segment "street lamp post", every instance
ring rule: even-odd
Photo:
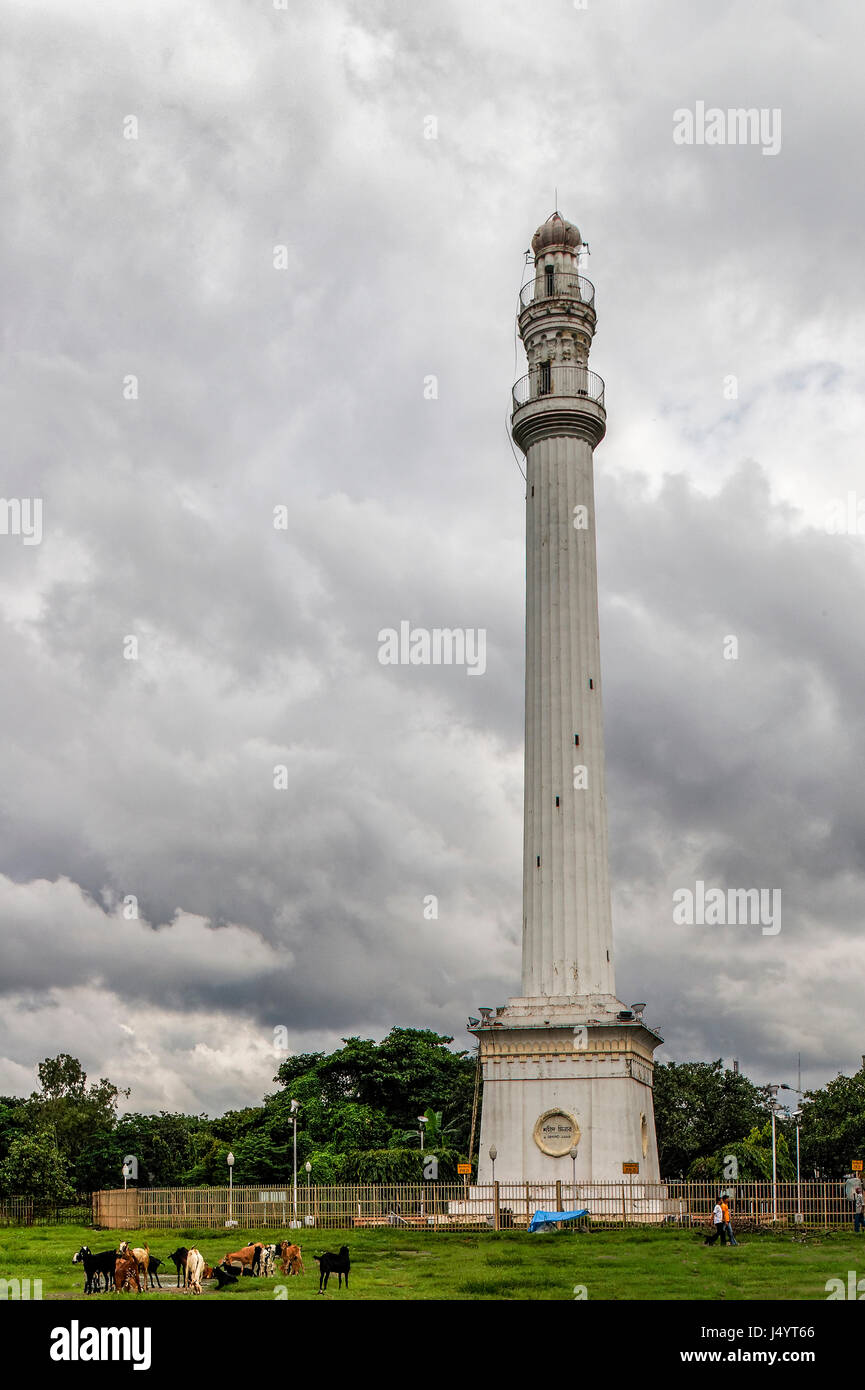
[[[777,1222],[777,1160],[776,1137],[776,1123],[777,1095],[780,1085],[771,1085],[767,1087],[771,1097],[772,1147],[772,1177],[773,1199],[773,1222]]]
[[[492,1182],[495,1183],[495,1163],[497,1156],[497,1148],[493,1143],[488,1150],[492,1168]]]
[[[299,1109],[299,1102],[295,1099],[291,1099],[291,1114],[293,1125],[293,1225],[296,1227],[298,1223],[297,1220],[297,1113]]]
[[[419,1125],[420,1144],[421,1156],[424,1152],[426,1126],[428,1122],[426,1115],[421,1115],[417,1117]],[[422,1187],[421,1191],[420,1210],[421,1219],[425,1218],[424,1192]],[[425,1170],[423,1175],[425,1177]]]
[[[578,1147],[574,1144],[570,1150],[570,1156],[572,1160],[572,1185],[574,1189],[574,1198],[575,1200],[576,1188],[576,1161],[578,1153]]]
[[[773,1223],[777,1223],[777,1159],[776,1136],[776,1112],[773,1105],[772,1114],[772,1172],[773,1194]]]
[[[803,1111],[803,1102],[802,1097],[806,1094],[800,1088],[791,1086],[782,1082],[779,1088],[774,1089],[782,1089],[796,1093],[800,1098],[800,1108],[791,1114],[796,1119],[797,1137],[797,1210],[795,1216],[796,1224],[802,1223],[804,1218],[802,1213],[801,1202],[800,1157],[800,1121]],[[801,1081],[801,1068],[799,1078]]]
[[[307,1218],[311,1217],[310,1206],[311,1208],[310,1195],[310,1182],[312,1167],[311,1161],[307,1160],[304,1166],[307,1177]]]
[[[798,1224],[803,1222],[803,1216],[801,1202],[800,1147],[800,1120],[802,1113],[801,1109],[794,1111],[793,1116],[796,1120],[797,1150],[796,1160],[797,1182],[797,1203],[796,1222]]]
[[[124,1193],[127,1189],[127,1184],[130,1173],[130,1166],[125,1162],[122,1167],[122,1174],[124,1181]]]
[[[228,1212],[228,1224],[232,1224],[233,1175],[233,1168],[235,1161],[235,1156],[230,1150],[226,1159],[229,1170],[229,1189]]]

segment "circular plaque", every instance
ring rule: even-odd
[[[541,1151],[552,1157],[562,1157],[568,1154],[571,1148],[578,1144],[581,1136],[579,1127],[574,1116],[560,1109],[553,1109],[545,1112],[539,1117],[535,1125],[533,1135],[534,1141]]]

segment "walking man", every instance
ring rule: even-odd
[[[857,1184],[853,1194],[854,1224],[854,1233],[858,1233],[861,1230],[865,1230],[865,1199],[863,1199],[863,1190],[861,1184]]]
[[[729,1206],[725,1197],[721,1199],[721,1204],[724,1221],[724,1232],[731,1246],[735,1246],[739,1244],[735,1239],[732,1229],[731,1219]]]
[[[704,1244],[714,1244],[716,1240],[720,1237],[722,1247],[726,1242],[723,1211],[720,1196],[714,1206],[712,1216],[713,1230],[713,1234],[705,1239]]]

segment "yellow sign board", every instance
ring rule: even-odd
[[[472,1169],[471,1164],[461,1163],[457,1165],[457,1171],[459,1175],[471,1175]]]
[[[851,1164],[851,1168],[853,1172],[863,1172],[863,1160],[853,1160]]]
[[[623,1162],[622,1169],[623,1174],[634,1175],[639,1173],[639,1163],[633,1162]]]

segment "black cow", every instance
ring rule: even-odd
[[[170,1254],[168,1258],[175,1265],[177,1277],[176,1288],[184,1287],[186,1268],[186,1262],[188,1254],[188,1249],[184,1247],[180,1247]]]
[[[101,1292],[101,1277],[105,1277],[105,1291],[113,1283],[117,1255],[115,1250],[107,1251],[94,1255],[88,1247],[84,1244],[73,1257],[72,1263],[83,1263],[85,1272],[85,1282],[84,1291],[88,1294],[94,1291],[94,1279],[96,1293]]]
[[[346,1287],[348,1289],[350,1265],[349,1250],[347,1246],[342,1246],[337,1254],[326,1252],[321,1256],[314,1256],[319,1265],[320,1272],[319,1293],[326,1291],[328,1280],[332,1273],[338,1273],[338,1287],[341,1288],[343,1274],[345,1278]]]

